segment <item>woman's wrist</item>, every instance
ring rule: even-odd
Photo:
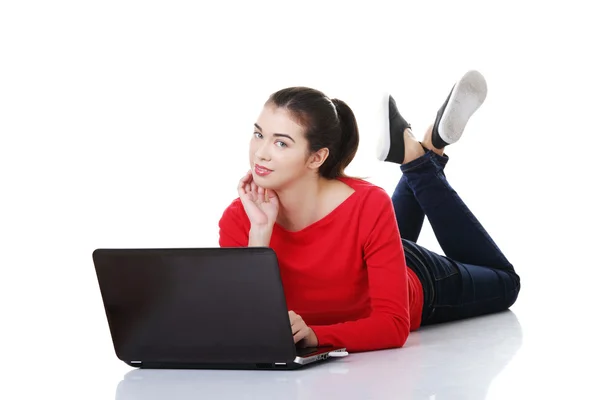
[[[272,234],[273,226],[251,226],[249,233],[249,238],[248,247],[269,247],[270,241]]]

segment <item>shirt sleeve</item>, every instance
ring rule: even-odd
[[[247,247],[248,245],[250,224],[240,200],[236,199],[227,207],[219,221],[219,247]]]
[[[368,225],[369,229],[363,248],[363,257],[367,268],[371,303],[371,315],[363,319],[331,325],[311,326],[317,337],[320,346],[331,345],[345,347],[350,351],[365,351],[401,347],[405,344],[410,331],[409,298],[407,270],[401,239],[391,199],[383,189],[378,188],[370,197],[365,205],[365,210],[371,210],[369,214],[374,221]]]

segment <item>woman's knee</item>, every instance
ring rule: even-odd
[[[520,280],[520,276],[519,275],[515,273],[511,273],[510,276],[511,280],[513,284],[511,288],[509,289],[506,297],[507,303],[507,309],[511,307],[516,302],[520,292],[521,286]]]

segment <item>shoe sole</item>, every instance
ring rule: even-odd
[[[487,95],[487,84],[485,79],[482,74],[477,71],[473,70],[468,72],[456,83],[439,123],[438,129],[438,133],[441,139],[448,144],[452,144],[458,141],[462,135],[469,119],[483,103]]]
[[[380,161],[385,161],[388,155],[391,145],[390,132],[389,109],[390,93],[385,93],[382,98],[382,104],[384,115],[384,124],[381,131],[379,139],[377,143],[376,151],[377,157]]]

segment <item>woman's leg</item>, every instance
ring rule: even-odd
[[[402,177],[405,181],[405,187],[409,187],[421,209],[427,217],[442,249],[448,258],[465,263],[515,271],[511,265],[487,232],[446,179],[444,168],[449,159],[444,153],[445,146],[459,140],[469,119],[484,101],[487,91],[487,85],[482,75],[475,71],[469,71],[453,87],[448,97],[438,112],[434,123],[426,133],[422,143],[417,142],[412,135],[403,135],[403,144],[406,156],[401,164]]]
[[[515,302],[520,290],[520,279],[512,266],[486,231],[448,182],[442,170],[450,158],[421,149],[422,155],[402,165],[403,175],[392,197],[398,224],[401,233],[407,265],[415,271],[423,285],[424,297],[423,325],[448,321],[497,312],[507,309]],[[415,243],[421,228],[424,215],[427,215],[434,232],[446,256],[441,256]],[[406,137],[407,149],[418,151],[411,142],[412,138]]]
[[[518,275],[512,271],[504,270],[458,262],[435,253],[413,242],[403,239],[403,246],[407,264],[417,275],[423,286],[424,301],[421,325],[427,325],[473,317],[507,310],[516,302],[520,289],[520,283]]]
[[[446,155],[441,156],[429,150],[423,156],[402,165],[401,168],[406,184],[411,190],[421,209],[427,217],[442,249],[447,257],[460,262],[514,271],[512,266],[488,233],[449,183],[443,171],[445,165],[449,159]]]
[[[448,182],[442,170],[449,158],[429,151],[422,156],[401,166],[406,187],[410,188],[421,209],[427,217],[437,238],[446,256],[439,255],[425,248],[407,240],[403,240],[407,264],[416,271],[423,285],[424,295],[423,325],[431,324],[472,317],[505,310],[514,304],[520,290],[520,279],[513,267],[483,227]]]
[[[399,230],[402,238],[414,242],[418,240],[423,224],[425,215],[414,195],[412,190],[408,184],[406,177],[402,176],[395,189],[391,199],[394,209]],[[406,132],[407,135],[412,133]]]
[[[419,209],[426,215],[446,256],[440,256],[414,243],[418,234],[417,225],[412,216],[396,215],[400,230],[404,225],[411,237],[402,236],[407,264],[416,272],[423,284],[425,299],[423,324],[427,324],[463,318],[504,310],[513,304],[520,290],[520,280],[513,267],[489,235],[448,182],[443,170],[449,158],[443,154],[443,146],[458,141],[469,118],[480,105],[485,97],[478,89],[486,90],[485,81],[481,87],[481,74],[468,72],[454,87],[439,112],[435,122],[422,144],[416,141],[409,131],[402,134],[402,161],[398,163],[398,157],[386,160],[401,164],[403,175],[393,196],[395,209],[415,211]]]
[[[411,188],[416,199],[429,221],[446,257],[438,255],[418,245],[404,242],[405,253],[415,255],[411,261],[425,269],[419,277],[423,283],[429,287],[433,294],[429,296],[431,302],[425,305],[423,325],[433,324],[502,311],[513,305],[520,291],[520,279],[515,270],[488,233],[451,186],[442,170],[450,158],[430,150],[422,156],[401,166],[407,186]]]

